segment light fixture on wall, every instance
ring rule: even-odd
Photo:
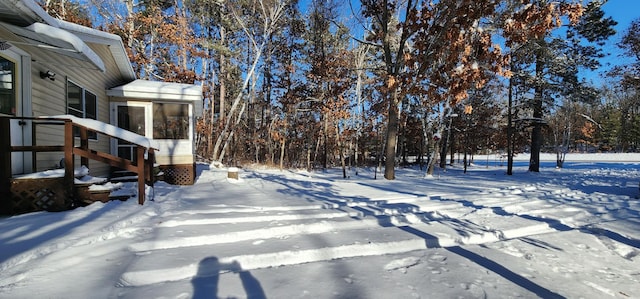
[[[50,70],[45,71],[47,72],[40,71],[40,77],[43,79],[47,79],[47,78],[53,81],[55,80],[55,76],[56,74]]]
[[[0,40],[0,50],[2,51],[7,50],[12,47],[12,45],[8,43],[8,42],[4,40]]]

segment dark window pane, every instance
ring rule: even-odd
[[[130,131],[140,135],[145,136],[145,118],[144,107],[126,106],[118,106],[117,116],[118,118],[118,125],[119,127]]]
[[[85,116],[86,118],[97,119],[97,96],[89,92],[85,91]]]
[[[97,97],[71,81],[67,81],[67,113],[80,118],[84,118],[97,119]],[[97,139],[97,133],[90,131],[89,136],[90,139]],[[79,137],[79,130],[74,129],[74,136]]]
[[[120,157],[126,159],[131,160],[133,156],[132,153],[132,147],[126,146],[122,147],[118,147],[118,157]]]
[[[0,113],[3,114],[15,115],[16,113],[15,81],[15,64],[11,61],[8,60],[0,56]]]
[[[82,97],[83,93],[81,88],[77,85],[73,83],[68,81],[67,92],[68,113],[76,116],[83,117],[82,112],[84,111],[82,101]]]
[[[188,104],[153,103],[153,139],[189,139],[189,123]]]

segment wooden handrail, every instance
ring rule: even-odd
[[[0,118],[16,119],[23,120],[28,120],[37,121],[37,124],[48,125],[62,125],[66,122],[71,120],[66,118],[46,117],[35,117],[13,116],[8,117],[6,116],[0,116]],[[90,129],[86,127],[76,123],[72,125],[79,128],[84,128],[88,131],[91,131],[105,135],[112,138],[123,140],[123,139],[117,136],[112,135],[106,132]],[[158,148],[150,147],[144,147],[148,149],[153,148],[154,150],[158,150]]]
[[[64,146],[12,146],[10,147],[12,152],[29,152],[27,151],[34,152],[60,152],[64,151]]]
[[[0,133],[10,132],[10,119],[27,120],[32,121],[32,133],[35,137],[35,125],[64,125],[64,145],[35,145],[35,139],[32,138],[34,145],[30,146],[11,146],[8,138],[0,138],[0,151],[2,164],[6,165],[4,169],[0,169],[0,185],[7,185],[11,175],[11,152],[64,152],[65,184],[69,194],[73,196],[74,178],[74,155],[81,156],[81,165],[88,166],[89,160],[94,160],[138,174],[138,202],[141,206],[145,202],[145,184],[153,185],[153,165],[155,157],[154,151],[157,149],[136,144],[136,156],[137,162],[115,156],[105,152],[96,151],[89,148],[88,131],[92,131],[119,140],[123,139],[101,131],[91,129],[65,118],[12,117],[0,116]],[[80,147],[74,146],[74,127],[78,128],[80,133]],[[34,162],[34,172],[36,166]],[[145,152],[147,157],[145,160]]]

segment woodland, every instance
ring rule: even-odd
[[[529,171],[540,172],[540,152],[556,153],[558,168],[571,152],[634,152],[640,150],[640,18],[632,21],[619,40],[612,40],[617,22],[601,10],[606,1],[546,0],[307,0],[43,0],[39,3],[54,17],[111,32],[121,37],[138,78],[203,85],[203,115],[197,119],[196,138],[198,159],[209,163],[239,166],[256,164],[287,168],[318,169],[341,166],[345,177],[348,166],[379,166],[385,179],[394,180],[396,167],[415,162],[429,174],[452,163],[464,163],[465,169],[476,154],[501,154],[508,162],[507,174],[512,174],[513,156],[524,152],[531,153]],[[606,46],[620,48],[630,63],[603,67],[601,60],[609,54]]]

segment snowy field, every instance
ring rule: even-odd
[[[374,180],[372,169],[351,170],[349,179],[342,179],[340,169],[313,172],[260,169],[241,169],[239,180],[228,180],[226,170],[200,165],[198,179],[194,186],[172,186],[162,183],[155,184],[155,201],[139,206],[134,198],[126,202],[97,203],[71,211],[56,213],[40,212],[0,219],[0,298],[540,298],[640,298],[640,202],[637,198],[640,178],[640,154],[569,155],[564,169],[555,169],[555,156],[545,156],[540,173],[527,173],[527,155],[518,156],[513,176],[505,176],[506,164],[497,157],[478,157],[465,175],[458,165],[427,178],[418,169],[398,168],[396,181]]]

